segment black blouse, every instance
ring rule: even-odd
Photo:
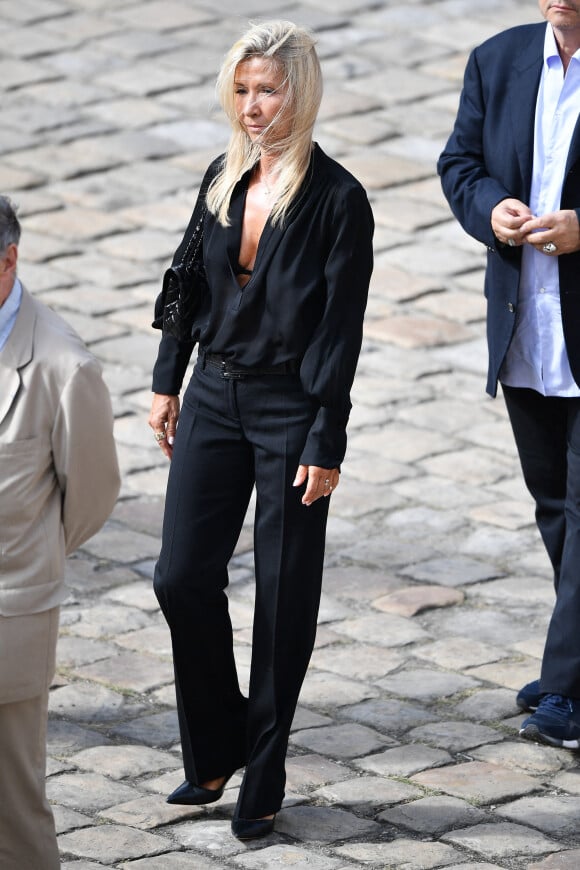
[[[305,393],[317,402],[319,409],[304,448],[300,463],[330,468],[340,466],[346,447],[346,426],[351,406],[350,392],[362,341],[362,325],[373,261],[372,240],[374,225],[371,209],[364,189],[354,177],[315,145],[307,177],[283,227],[266,224],[259,243],[252,276],[242,289],[236,279],[244,208],[250,173],[246,173],[235,187],[230,204],[230,227],[222,227],[211,214],[206,213],[203,237],[203,256],[209,292],[203,301],[193,327],[192,342],[180,342],[166,334],[162,339],[153,377],[153,392],[178,395],[195,341],[209,353],[218,353],[245,367],[269,366],[292,360],[300,360],[300,377]],[[216,173],[220,159],[211,165],[204,182]],[[155,326],[161,327],[160,299],[157,300]],[[173,260],[178,263],[183,241]]]

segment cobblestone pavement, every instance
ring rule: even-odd
[[[56,815],[64,867],[87,870],[104,867],[162,870],[406,868],[540,868],[556,870],[580,867],[580,778],[576,755],[518,740],[515,689],[536,676],[553,595],[548,564],[534,527],[532,505],[522,485],[503,406],[484,395],[483,251],[455,225],[441,196],[433,165],[451,127],[468,49],[493,32],[540,17],[535,0],[408,0],[404,4],[385,0],[221,0],[0,0],[2,111],[0,187],[19,203],[24,227],[20,273],[31,290],[71,321],[102,361],[113,397],[124,486],[108,526],[68,563],[71,595],[63,609],[58,674],[51,696],[48,790]],[[220,57],[250,18],[290,17],[317,30],[327,86],[316,138],[367,185],[377,218],[376,262],[343,480],[333,499],[320,629],[291,738],[286,802],[272,837],[244,846],[228,830],[240,777],[213,808],[169,808],[163,798],[182,779],[168,634],[150,587],[157,552],[167,466],[146,425],[152,367],[158,338],[149,325],[160,274],[181,235],[202,170],[228,139],[212,93]],[[241,679],[247,682],[252,604],[251,524],[249,518],[232,564],[230,600]]]

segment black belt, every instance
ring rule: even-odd
[[[300,368],[300,360],[291,360],[271,366],[250,367],[246,367],[232,361],[221,354],[209,353],[200,350],[200,357],[204,365],[208,364],[220,370],[221,373],[224,378],[241,378],[254,376],[277,375],[286,375],[298,373]]]

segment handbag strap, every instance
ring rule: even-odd
[[[190,274],[197,259],[203,238],[203,228],[205,217],[208,211],[206,200],[207,191],[217,171],[217,166],[213,172],[209,171],[204,178],[200,188],[192,220],[195,216],[196,212],[200,213],[193,230],[188,240],[179,265],[184,267],[187,274]]]
[[[205,216],[207,212],[207,207],[204,200],[201,215],[191,235],[184,253],[182,257],[180,265],[185,267],[186,273],[190,273],[198,257],[199,250],[203,239],[203,227]]]

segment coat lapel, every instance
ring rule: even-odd
[[[19,372],[5,367],[0,359],[0,426],[6,417],[17,395],[21,385],[21,378]]]
[[[514,59],[511,76],[506,85],[509,94],[511,106],[512,133],[518,158],[523,185],[523,190],[529,191],[532,176],[533,158],[533,148],[535,129],[535,116],[537,96],[542,69],[545,26],[540,24],[523,52]]]
[[[579,116],[573,134],[566,164],[565,176],[566,178],[574,165],[580,158],[580,114]]]

